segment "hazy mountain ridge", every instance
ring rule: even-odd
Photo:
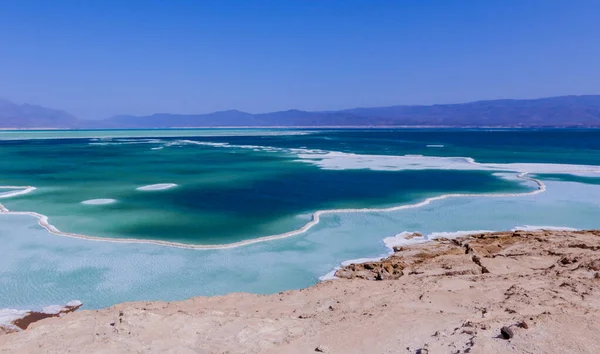
[[[74,116],[64,111],[46,108],[38,105],[25,104],[19,105],[6,100],[0,99],[0,128],[73,128],[79,126],[79,120]]]
[[[213,127],[226,126],[230,127],[285,126],[289,127],[312,126],[430,126],[471,127],[475,126],[498,127],[600,127],[600,95],[587,95],[585,96],[564,96],[526,100],[508,99],[481,101],[456,104],[448,104],[357,108],[344,110],[311,112],[298,110],[292,110],[255,114],[234,110],[222,111],[205,114],[181,114],[159,113],[147,116],[121,115],[102,120],[79,120],[66,112],[30,105],[17,105],[7,101],[0,101],[0,128],[86,128],[90,129],[111,128],[161,128],[184,127]]]

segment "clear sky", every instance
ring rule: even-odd
[[[600,0],[321,0],[188,0],[155,1],[151,0],[0,0],[0,97],[20,103],[33,103],[66,110],[82,118],[98,119],[116,114],[187,113],[205,113],[217,110],[238,109],[253,113],[289,109],[324,110],[369,106],[445,103],[501,98],[524,98],[571,94],[600,94]]]

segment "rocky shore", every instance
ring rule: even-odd
[[[453,239],[440,238],[432,242],[396,248],[393,255],[380,261],[345,266],[336,272],[337,280],[323,282],[306,289],[270,295],[236,294],[214,297],[199,297],[179,302],[145,302],[127,303],[96,311],[79,311],[29,324],[27,329],[0,336],[0,353],[62,353],[66,352],[109,353],[444,353],[599,353],[600,346],[600,231],[518,231],[479,234]]]
[[[55,317],[59,317],[77,310],[83,305],[80,301],[75,300],[69,302],[64,306],[57,305],[49,306],[40,311],[15,310],[7,309],[0,310],[0,335],[19,332],[28,328],[31,324],[46,318]]]

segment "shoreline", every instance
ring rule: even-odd
[[[235,248],[258,243],[288,238],[302,234],[318,224],[321,216],[333,214],[354,213],[389,212],[422,207],[436,201],[452,198],[461,198],[472,197],[476,198],[517,197],[535,195],[546,191],[546,185],[540,180],[528,176],[528,172],[517,173],[516,177],[528,181],[534,182],[537,186],[536,190],[519,193],[452,193],[428,198],[416,203],[399,205],[386,208],[360,208],[338,209],[320,210],[313,212],[311,220],[298,229],[279,234],[265,236],[247,240],[223,244],[204,245],[146,239],[118,238],[101,237],[61,231],[49,222],[48,216],[32,211],[11,211],[0,202],[0,215],[27,215],[38,219],[39,225],[53,235],[93,241],[133,244],[147,244],[186,249],[204,250],[227,249]],[[37,189],[32,186],[0,186],[0,189],[23,189],[7,195],[0,198],[6,198],[29,193]]]
[[[442,238],[426,243],[398,247],[388,258],[359,265],[348,265],[338,272],[339,280],[322,282],[304,289],[287,291],[269,295],[234,293],[221,296],[196,297],[181,301],[143,301],[123,303],[99,310],[83,310],[31,323],[26,330],[0,335],[0,353],[33,352],[126,352],[139,351],[160,353],[169,351],[182,353],[245,352],[289,354],[312,352],[341,353],[394,353],[405,348],[407,353],[566,353],[594,353],[600,345],[596,330],[600,317],[600,230],[545,230],[541,231],[509,231],[473,234],[452,239]]]

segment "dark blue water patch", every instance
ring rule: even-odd
[[[111,233],[125,237],[155,238],[194,243],[227,243],[270,234],[291,231],[269,226],[270,222],[283,218],[292,218],[299,214],[324,209],[387,206],[413,202],[430,196],[451,193],[524,192],[529,188],[482,171],[444,171],[438,170],[393,172],[387,171],[354,170],[348,171],[322,170],[315,168],[307,168],[270,179],[261,179],[242,186],[230,185],[208,189],[201,185],[196,186],[190,185],[157,194],[137,194],[109,208],[114,212],[143,209],[146,205],[159,205],[177,214],[176,220],[143,220],[112,229],[108,226]],[[299,225],[307,221],[297,221]]]

